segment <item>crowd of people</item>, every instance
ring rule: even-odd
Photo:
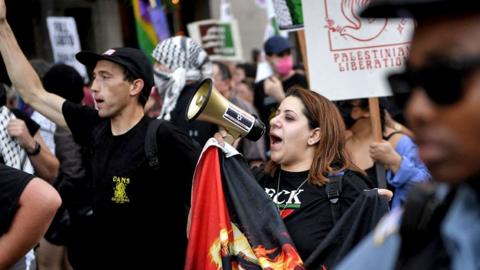
[[[212,78],[214,88],[230,102],[266,124],[266,134],[257,141],[241,138],[232,143],[243,156],[264,195],[270,198],[307,269],[479,269],[480,219],[478,148],[476,118],[479,81],[477,72],[480,5],[474,1],[435,0],[414,2],[407,0],[373,0],[360,15],[370,18],[411,16],[417,21],[407,65],[402,72],[388,77],[394,94],[410,93],[405,110],[406,122],[398,123],[393,115],[391,99],[380,99],[382,141],[376,141],[367,99],[356,99],[333,102],[308,88],[308,81],[294,57],[292,42],[283,36],[272,36],[263,43],[265,59],[271,68],[271,75],[256,82],[255,64],[211,61],[205,50],[190,37],[176,36],[161,41],[149,56],[136,48],[111,48],[102,53],[80,51],[75,57],[92,75],[84,79],[73,67],[26,59],[6,18],[5,0],[0,0],[0,51],[11,85],[0,77],[0,269],[138,269],[183,269],[186,255],[192,180],[203,145],[212,137],[223,145],[226,132],[221,126],[205,121],[188,121],[186,113],[197,88],[207,78]],[[156,159],[152,161],[146,142],[147,136],[154,136]],[[18,100],[28,105],[29,110],[19,109]],[[346,223],[355,219],[355,226]]]

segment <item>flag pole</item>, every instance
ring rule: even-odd
[[[369,107],[372,130],[376,142],[381,142],[383,139],[382,133],[382,128],[380,115],[379,104],[379,99],[375,97],[376,98],[369,98]],[[385,169],[383,165],[379,163],[375,163],[377,178],[377,183],[379,188],[386,188]]]
[[[308,85],[310,85],[309,76],[309,72],[307,55],[306,46],[304,29],[302,29],[297,31],[296,32],[297,38],[300,46],[300,50],[304,66],[306,79],[308,83]]]

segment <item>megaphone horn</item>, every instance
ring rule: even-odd
[[[231,103],[213,87],[212,79],[208,78],[202,81],[190,101],[186,113],[186,117],[189,122],[197,119],[216,124],[222,126],[235,139],[241,137],[245,137],[250,140],[255,141],[261,138],[265,131],[265,125],[258,119],[252,115],[246,112],[237,106]]]

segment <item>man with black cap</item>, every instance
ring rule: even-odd
[[[274,74],[268,78],[257,83],[254,90],[254,105],[259,112],[260,118],[263,123],[267,124],[267,131],[270,121],[270,119],[274,117],[278,106],[285,96],[285,92],[292,86],[298,86],[308,88],[308,84],[306,80],[305,76],[296,73],[293,69],[293,59],[291,53],[291,46],[287,38],[280,36],[272,36],[264,42],[264,49],[266,56],[266,60],[271,67]],[[266,146],[269,147],[269,136],[265,136],[266,142]]]
[[[362,16],[370,18],[387,17],[413,17],[417,23],[406,68],[400,73],[388,76],[394,93],[411,93],[406,109],[407,119],[416,136],[420,156],[428,167],[436,181],[434,185],[425,186],[412,190],[403,210],[393,211],[378,227],[371,237],[366,239],[337,269],[480,269],[480,83],[480,0],[373,0],[369,6],[362,12]]]
[[[84,251],[91,255],[92,265],[83,267],[90,269],[182,269],[186,246],[187,203],[190,199],[191,182],[198,154],[190,138],[168,122],[163,122],[157,131],[157,142],[159,154],[159,171],[150,168],[145,155],[144,144],[148,125],[152,120],[144,115],[144,105],[154,84],[152,67],[146,56],[139,49],[127,48],[118,48],[110,49],[101,54],[81,52],[76,55],[77,59],[93,71],[92,89],[97,108],[96,110],[66,101],[57,95],[46,92],[37,76],[23,54],[6,19],[6,9],[4,0],[0,0],[0,51],[3,57],[11,80],[26,102],[57,124],[64,127],[68,126],[77,142],[88,150],[92,167],[93,191],[93,216],[94,228],[92,249]]]

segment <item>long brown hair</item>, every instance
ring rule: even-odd
[[[346,141],[345,134],[345,126],[342,118],[336,106],[330,101],[321,95],[313,91],[297,87],[291,87],[285,97],[291,96],[299,98],[305,108],[302,112],[308,120],[309,128],[312,129],[319,127],[321,135],[320,140],[316,145],[313,161],[309,173],[309,181],[311,184],[322,185],[328,183],[328,173],[336,173],[345,170],[346,168],[358,170],[349,160],[345,145]],[[273,176],[280,165],[271,160],[266,163],[265,172]]]

